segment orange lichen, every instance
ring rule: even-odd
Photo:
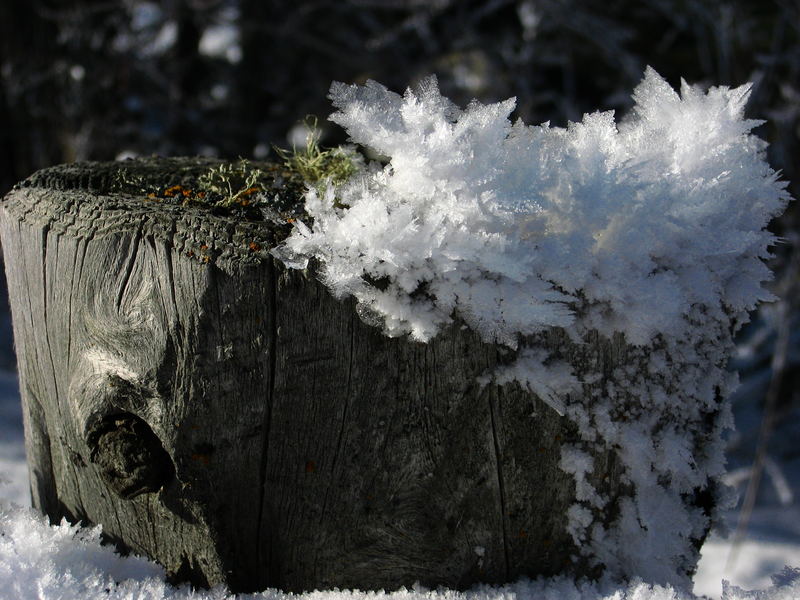
[[[182,186],[178,185],[175,185],[168,188],[164,191],[164,196],[168,197],[172,197],[183,190]]]

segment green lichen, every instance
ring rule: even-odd
[[[276,154],[281,158],[286,169],[298,175],[306,185],[324,188],[329,182],[335,186],[342,184],[358,172],[360,160],[359,156],[354,150],[342,146],[324,149],[319,145],[320,131],[317,127],[316,117],[308,117],[305,122],[308,131],[305,148],[294,147],[291,151],[275,147]]]
[[[251,196],[265,192],[267,187],[263,182],[266,177],[265,172],[244,159],[240,159],[237,163],[224,163],[211,168],[198,178],[198,188],[203,198],[217,206],[228,207],[238,204],[248,204]]]
[[[142,195],[146,196],[151,190],[145,177],[139,174],[131,172],[127,169],[120,169],[113,174],[113,179],[110,185],[110,191],[123,191],[136,195]]]
[[[255,164],[244,159],[233,162],[222,162],[211,164],[201,171],[195,169],[190,173],[177,173],[174,179],[161,183],[129,169],[121,169],[115,173],[111,188],[115,192],[144,197],[148,200],[190,206],[217,208],[230,208],[251,206],[255,204],[267,202],[267,192],[272,191],[277,192],[280,183],[294,190],[302,186],[294,184],[283,172],[283,167],[268,163]]]
[[[209,208],[229,214],[240,214],[248,218],[255,218],[259,209],[278,213],[288,219],[298,217],[303,213],[302,198],[306,189],[313,187],[322,193],[328,185],[338,186],[355,175],[363,162],[355,151],[345,147],[323,149],[319,145],[320,134],[315,120],[307,120],[309,133],[305,147],[288,150],[274,148],[282,162],[255,162],[245,159],[228,162],[207,161],[207,166],[193,165],[189,171],[176,173],[174,179],[167,181],[157,181],[151,176],[142,173],[134,166],[117,171],[111,184],[111,191],[142,197],[149,201],[170,203],[188,207]],[[337,206],[343,206],[336,200]]]

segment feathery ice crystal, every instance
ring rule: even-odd
[[[657,334],[679,335],[689,326],[686,317],[692,306],[702,305],[713,311],[749,309],[770,296],[759,285],[770,276],[762,260],[773,237],[762,229],[787,201],[785,186],[763,160],[764,142],[748,132],[761,122],[742,119],[750,87],[711,89],[707,94],[684,83],[680,96],[651,68],[634,94],[635,108],[617,125],[612,112],[592,113],[565,129],[509,122],[515,99],[489,105],[473,102],[463,111],[441,95],[433,78],[401,96],[372,81],[363,86],[333,84],[330,95],[338,111],[330,118],[345,128],[353,141],[391,159],[387,165],[352,181],[334,192],[346,208],[335,207],[333,188],[321,196],[311,189],[306,200],[313,227],[298,226],[281,251],[286,260],[315,256],[322,260],[324,280],[338,296],[354,295],[363,306],[382,318],[388,335],[405,334],[426,342],[451,319],[454,310],[486,339],[515,346],[519,337],[551,326],[625,333],[629,342],[644,346]],[[367,282],[388,277],[389,285],[380,290]]]

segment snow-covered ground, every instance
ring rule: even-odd
[[[34,510],[10,506],[10,502],[29,507],[28,478],[25,464],[23,431],[16,374],[0,370],[0,471],[5,481],[0,487],[0,597],[4,600],[35,598],[45,599],[132,598],[221,599],[229,596],[222,588],[206,592],[194,592],[186,588],[176,589],[164,583],[161,567],[140,559],[122,558],[100,545],[97,530],[79,530],[73,526],[49,527]],[[706,544],[695,583],[695,594],[721,598],[723,578],[745,590],[766,589],[786,565],[800,568],[800,502],[783,505],[770,477],[766,477],[762,494],[733,568],[726,571],[730,542],[714,534]],[[384,596],[344,592],[320,592],[304,595],[305,600],[536,600],[600,600],[688,600],[687,596],[670,589],[634,584],[626,588],[590,585],[579,587],[565,579],[543,582],[523,582],[502,588],[486,588],[465,593],[442,590],[434,592],[419,588],[388,594]],[[763,597],[738,594],[729,590],[725,599],[786,600],[800,598],[800,580]],[[779,465],[795,496],[800,491],[800,459]],[[284,595],[273,590],[249,598],[281,599]]]

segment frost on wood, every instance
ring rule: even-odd
[[[306,193],[306,208],[314,223],[298,222],[292,236],[275,252],[288,266],[301,267],[312,257],[321,262],[323,279],[336,296],[355,296],[362,317],[382,326],[388,335],[404,335],[426,342],[457,315],[488,340],[519,351],[517,363],[487,376],[499,384],[514,379],[578,425],[585,448],[565,449],[561,467],[576,477],[578,503],[570,510],[569,528],[580,551],[614,575],[640,575],[650,581],[686,584],[711,516],[709,508],[719,498],[718,479],[724,469],[720,435],[731,424],[725,398],[734,383],[724,369],[733,333],[747,318],[747,311],[771,296],[760,286],[771,275],[763,262],[775,238],[763,228],[787,204],[788,192],[764,159],[765,143],[749,133],[759,122],[742,117],[751,86],[711,88],[707,93],[684,82],[678,94],[651,68],[634,93],[634,110],[617,123],[612,112],[592,113],[564,128],[510,122],[515,99],[489,105],[473,102],[463,110],[441,95],[433,78],[399,96],[377,83],[332,86],[333,121],[345,128],[354,142],[388,158],[386,166],[375,165],[344,185]],[[536,343],[552,328],[562,328],[576,345],[589,338],[624,336],[630,366],[609,372],[544,352]],[[593,466],[584,449],[615,448],[625,468],[630,490],[614,499],[596,494],[585,478]],[[602,526],[600,515],[617,512],[611,527]]]
[[[684,84],[680,97],[651,69],[634,94],[636,104],[631,115],[617,126],[612,112],[592,114],[564,129],[509,122],[514,100],[486,106],[475,102],[462,111],[440,95],[433,79],[402,97],[371,81],[364,87],[333,84],[331,96],[339,111],[330,118],[346,128],[352,140],[390,158],[388,165],[325,195],[309,192],[306,209],[315,220],[312,229],[300,224],[284,249],[284,256],[316,256],[324,261],[327,284],[339,295],[350,294],[384,319],[388,334],[408,333],[424,342],[451,319],[453,308],[486,338],[514,345],[518,336],[555,326],[596,329],[605,335],[623,331],[631,343],[646,345],[659,333],[676,336],[690,327],[686,317],[693,305],[740,311],[769,296],[759,286],[769,275],[761,260],[773,237],[762,229],[786,202],[786,192],[762,158],[764,143],[747,132],[759,122],[741,118],[750,87],[712,89],[706,94]],[[388,278],[385,287],[368,283]]]

